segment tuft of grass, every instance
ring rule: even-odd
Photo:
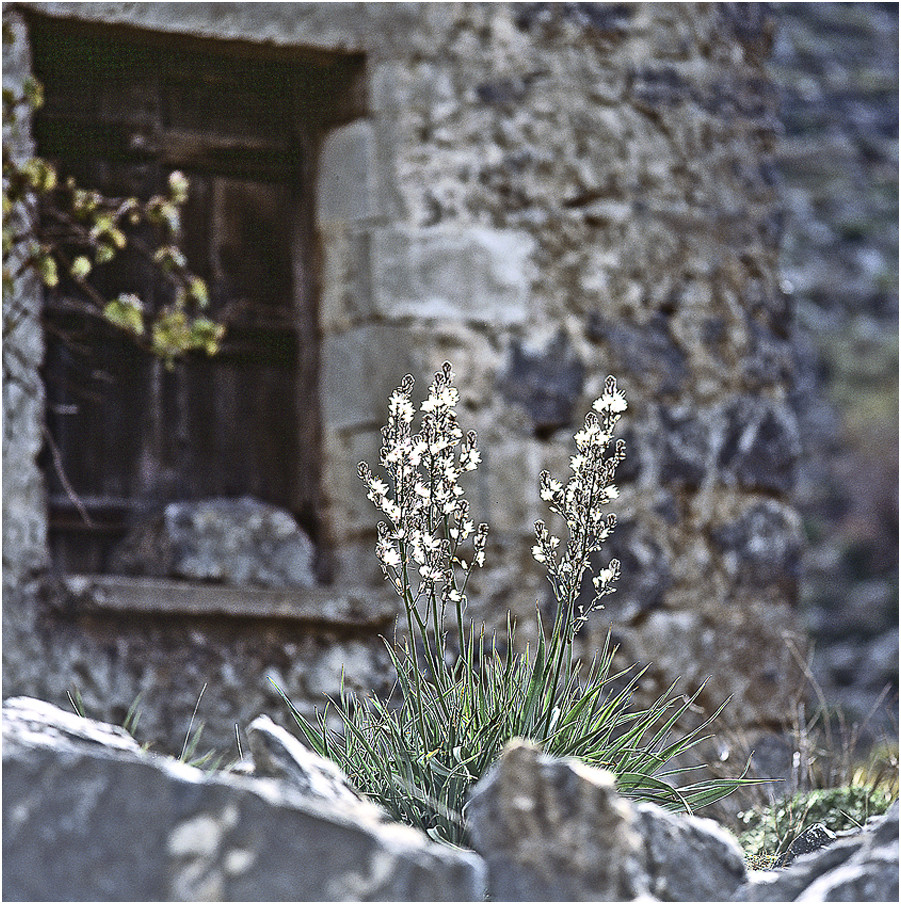
[[[226,763],[226,754],[211,749],[199,754],[200,745],[206,722],[204,720],[196,721],[201,701],[208,684],[204,682],[195,704],[177,761],[212,772],[231,768],[243,758],[237,723],[235,727],[235,735],[238,752],[238,757],[230,763]],[[122,724],[122,729],[135,738],[141,715],[141,702],[144,695],[141,691],[130,705]],[[78,688],[67,690],[67,697],[75,713],[82,718],[90,718],[87,713],[83,698]],[[151,742],[143,742],[140,747],[145,752],[151,750]]]
[[[738,815],[744,828],[738,838],[750,869],[771,869],[796,837],[806,829],[817,823],[822,823],[833,832],[838,833],[862,826],[870,817],[884,813],[897,798],[897,793],[880,786],[856,784],[841,787],[798,792],[760,811],[748,811]]]

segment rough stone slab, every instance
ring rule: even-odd
[[[327,587],[281,590],[231,587],[223,585],[197,584],[156,578],[133,578],[108,575],[76,575],[64,579],[71,602],[80,607],[122,612],[210,616],[226,616],[246,618],[285,618],[313,624],[346,627],[378,627],[388,623],[399,613],[394,598],[371,593]]]
[[[393,227],[375,231],[373,235],[373,290],[376,309],[389,318],[448,319],[487,323],[504,326],[524,323],[528,316],[530,280],[529,260],[535,247],[534,241],[528,234],[515,230],[478,227],[440,226],[420,229]]]
[[[35,2],[28,6],[47,15],[208,37],[246,40],[249,35],[256,41],[271,47],[296,45],[344,53],[362,49],[374,40],[385,40],[415,28],[419,11],[416,4],[374,4],[354,2],[331,5],[310,4],[257,3],[247,4],[192,3],[171,4],[120,2]]]
[[[439,846],[408,826],[379,823],[376,809],[362,803],[351,816],[278,780],[206,773],[172,760],[118,750],[88,750],[55,737],[25,736],[3,723],[3,898],[10,900],[479,900],[484,896],[484,866],[476,855]]]

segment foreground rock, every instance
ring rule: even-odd
[[[631,802],[616,792],[612,774],[572,760],[550,758],[529,742],[514,740],[472,794],[468,813],[477,854],[432,843],[422,832],[391,822],[385,812],[356,794],[341,771],[262,715],[247,727],[254,764],[242,773],[207,773],[167,758],[148,755],[123,730],[84,719],[37,700],[16,697],[3,705],[3,900],[455,900],[560,901],[821,901],[825,900],[896,901],[898,890],[898,806],[857,836],[841,838],[777,871],[748,874],[735,839],[710,820],[669,813],[652,804]]]
[[[223,583],[232,585],[274,588],[310,587],[315,584],[313,544],[288,512],[250,497],[237,499],[217,498],[187,502],[177,502],[135,524],[113,552],[109,568],[112,573]]]
[[[356,808],[363,802],[338,766],[307,748],[295,737],[264,714],[251,721],[247,729],[255,775],[279,778],[291,783],[307,796],[314,797],[344,808]]]
[[[671,814],[650,803],[632,804],[615,792],[613,775],[574,760],[549,758],[532,744],[516,740],[508,745],[499,762],[475,789],[468,808],[474,845],[488,862],[490,895],[499,900],[625,900],[706,901],[729,900],[745,878],[744,859],[735,839],[710,820]]]
[[[805,902],[828,901],[897,901],[899,893],[899,806],[897,800],[884,816],[867,824],[863,831],[849,837],[841,837],[826,846],[799,856],[785,869],[753,874],[748,884],[741,889],[735,899],[741,901],[801,901]]]
[[[3,704],[3,900],[481,900],[484,896],[484,865],[475,854],[438,846],[413,829],[385,821],[382,812],[367,802],[331,804],[322,794],[304,794],[297,785],[272,778],[205,773],[171,759],[144,754],[106,725],[80,720],[44,703],[20,698]]]

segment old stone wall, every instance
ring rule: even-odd
[[[789,398],[793,377],[788,304],[776,271],[782,218],[773,172],[777,98],[764,69],[774,23],[756,4],[217,4],[33,3],[27,7],[43,14],[189,35],[366,55],[364,114],[322,136],[316,207],[320,248],[320,399],[323,430],[323,521],[333,562],[333,588],[381,587],[373,547],[375,518],[354,471],[361,458],[375,462],[387,395],[408,369],[423,383],[448,358],[459,376],[463,426],[478,430],[484,460],[472,489],[474,515],[492,523],[486,568],[472,579],[471,615],[499,626],[508,608],[520,618],[520,637],[527,641],[536,602],[548,604],[548,587],[530,554],[533,519],[544,516],[536,487],[541,467],[565,477],[574,429],[611,372],[628,395],[618,528],[610,550],[624,561],[619,589],[587,633],[590,649],[612,623],[625,660],[653,661],[646,688],[653,695],[680,675],[688,688],[714,675],[703,702],[709,706],[733,694],[732,719],[749,730],[782,725],[801,682],[785,640],[797,635],[795,607],[802,531],[790,498],[801,441]],[[143,730],[178,746],[200,688],[208,683],[202,711],[216,740],[230,737],[233,724],[277,703],[265,680],[268,672],[302,703],[336,688],[342,662],[352,685],[371,686],[387,679],[375,626],[314,626],[267,618],[87,614],[77,601],[51,593],[51,605],[23,592],[25,567],[12,553],[10,606],[39,615],[5,621],[4,678],[9,691],[61,699],[66,685],[78,684],[93,716],[113,718],[143,689],[149,714]],[[34,443],[13,461],[34,501],[13,485],[5,503],[40,520]],[[41,408],[36,396],[17,417],[37,431]]]
[[[779,29],[768,69],[780,94],[784,135],[777,147],[777,165],[783,180],[787,214],[781,270],[792,289],[801,374],[795,393],[804,449],[798,484],[798,503],[811,543],[801,587],[802,606],[815,645],[813,669],[829,700],[840,703],[852,719],[864,721],[887,686],[895,696],[869,725],[877,739],[897,701],[898,636],[898,9],[885,4],[775,4]]]

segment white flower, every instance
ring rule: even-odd
[[[383,481],[376,478],[372,478],[369,483],[369,486],[372,493],[377,496],[386,496],[388,492],[388,485]]]
[[[624,395],[621,391],[617,389],[615,380],[608,378],[605,384],[604,393],[593,404],[593,409],[599,413],[606,413],[619,414],[627,409],[627,403]]]
[[[563,489],[562,483],[555,479],[549,478],[545,484],[540,488],[540,497],[545,501],[553,501],[557,495],[561,493]]]
[[[377,549],[377,554],[380,560],[386,567],[395,568],[399,566],[401,562],[401,557],[395,548],[391,545],[387,543],[380,543]]]
[[[412,446],[409,455],[410,462],[414,467],[418,467],[422,460],[424,453],[428,450],[428,445],[423,439],[418,439]]]
[[[546,557],[542,547],[536,544],[532,546],[531,552],[533,557],[537,562],[542,563],[546,563]]]
[[[466,471],[475,470],[481,461],[481,456],[479,451],[475,448],[470,448],[461,453],[460,462],[461,467]]]
[[[403,423],[408,424],[411,422],[414,414],[414,409],[407,394],[400,390],[396,390],[389,399],[389,414],[394,417],[399,418]]]

